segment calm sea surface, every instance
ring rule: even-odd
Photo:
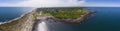
[[[31,8],[29,7],[0,7],[0,22],[4,22],[9,20],[14,19],[18,17],[20,17],[20,15],[21,15],[29,11],[30,11]]]
[[[120,31],[120,7],[91,7],[90,10],[97,11],[96,15],[95,13],[94,16],[89,19],[85,22],[81,24],[66,24],[52,23],[47,23],[48,27],[49,27],[50,31]]]

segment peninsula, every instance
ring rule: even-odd
[[[31,12],[27,13],[18,19],[14,20],[10,22],[6,22],[6,23],[0,25],[0,31],[33,31],[35,27],[33,26],[39,21],[45,21],[43,20],[50,22],[59,22],[64,23],[75,24],[79,24],[83,22],[93,14],[93,12],[88,10],[87,8],[83,7],[60,7],[56,8],[58,7],[55,7],[51,8],[37,8],[35,9]]]

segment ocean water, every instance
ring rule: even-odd
[[[29,11],[31,11],[29,10],[33,8],[29,7],[0,7],[0,22],[3,22],[8,21],[14,19],[18,17],[20,17],[20,15],[21,15]]]
[[[85,20],[87,21],[81,24],[68,24],[54,23],[47,23],[47,25],[49,29],[49,31],[120,31],[120,7],[90,7],[89,9],[93,11],[97,11],[97,13],[95,13],[92,17],[87,20]]]
[[[50,31],[120,31],[120,7],[90,7],[89,9],[93,11],[97,11],[97,13],[95,13],[92,17],[87,20],[85,20],[87,21],[81,24],[68,24],[54,23],[46,23],[46,25],[49,30]],[[28,7],[0,7],[0,22],[3,22],[8,21],[14,19],[27,12],[32,9]]]

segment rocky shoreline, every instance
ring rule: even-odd
[[[62,18],[64,19],[60,18],[56,18],[52,16],[47,17],[47,19],[45,20],[52,22],[59,22],[64,23],[75,24],[79,24],[83,22],[91,16],[94,15],[92,14],[96,12],[89,12],[85,14],[80,17],[75,19],[71,19],[71,18],[66,19]]]

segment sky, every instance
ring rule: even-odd
[[[107,7],[105,6],[114,7],[120,7],[120,1],[119,3],[120,0],[0,0],[0,7],[9,6],[14,6],[27,7],[73,7],[77,6],[75,7],[84,6],[93,6],[100,7],[104,6]]]

